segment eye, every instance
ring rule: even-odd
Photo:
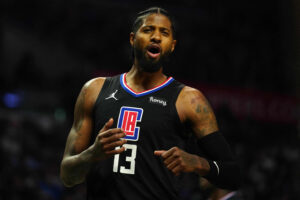
[[[143,32],[146,33],[150,33],[151,31],[151,29],[150,28],[147,28],[143,29]]]
[[[170,35],[170,31],[169,30],[165,28],[161,28],[160,30],[162,35],[167,37],[168,36]]]
[[[162,31],[162,34],[165,36],[169,36],[169,32],[167,31]]]

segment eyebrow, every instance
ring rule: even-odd
[[[158,28],[161,30],[170,32],[171,30],[168,28],[162,27]]]
[[[152,25],[146,25],[142,27],[142,29],[145,28],[149,28],[153,29],[156,27]],[[168,31],[172,31],[168,28],[164,27],[159,27],[160,30]]]

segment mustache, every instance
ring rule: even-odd
[[[147,46],[145,47],[147,48],[143,48],[136,46],[131,47],[131,53],[132,59],[136,58],[140,59],[141,57],[145,57],[146,60],[146,56],[145,56],[148,50],[148,47],[151,45],[149,45]],[[163,50],[161,47],[160,51],[160,55],[161,53],[159,60],[164,59],[167,57],[170,57],[173,53],[171,49],[171,48],[164,51]]]
[[[154,72],[158,71],[161,67],[165,66],[169,63],[172,52],[171,49],[167,49],[166,51],[162,52],[162,51],[160,52],[161,54],[158,60],[152,60],[147,57],[146,56],[148,50],[146,46],[146,48],[142,48],[138,46],[134,46],[132,49],[132,53],[133,59],[137,59],[140,67],[143,71],[148,72]]]

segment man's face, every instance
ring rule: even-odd
[[[134,55],[142,69],[147,72],[154,72],[159,70],[167,61],[170,55],[173,51],[175,47],[176,42],[177,41],[173,39],[173,35],[171,27],[171,23],[169,19],[165,16],[160,14],[151,14],[145,18],[144,22],[135,34],[133,33],[130,34],[130,41],[134,51]]]

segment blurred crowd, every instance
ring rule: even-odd
[[[296,34],[293,28],[292,0],[267,0],[262,2],[258,0],[246,0],[242,2],[235,0],[225,3],[221,0],[203,1],[188,0],[183,3],[178,0],[166,0],[164,4],[159,1],[143,1],[129,0],[125,3],[119,0],[109,1],[84,1],[50,0],[41,2],[34,0],[23,1],[18,0],[0,2],[2,8],[0,24],[0,37],[2,63],[5,67],[1,69],[1,80],[13,87],[25,69],[20,64],[21,60],[30,60],[35,66],[29,76],[39,80],[27,79],[41,83],[45,87],[56,87],[62,82],[53,82],[53,79],[63,80],[77,78],[76,76],[90,76],[90,71],[99,69],[128,70],[131,64],[131,51],[129,43],[129,35],[134,17],[137,12],[150,6],[159,5],[168,9],[175,19],[176,36],[178,41],[173,61],[165,71],[171,74],[180,75],[190,80],[199,80],[216,84],[237,85],[244,87],[257,88],[267,91],[279,91],[283,93],[296,93],[295,89],[298,75],[294,66],[295,60],[295,46]],[[17,68],[22,68],[18,72]]]
[[[96,76],[111,75],[128,70],[131,64],[131,51],[128,40],[131,25],[135,13],[154,4],[147,1],[126,0],[127,4],[120,0],[108,1],[67,1],[51,0],[45,1],[27,0],[0,1],[0,155],[2,159],[0,167],[0,200],[38,199],[43,200],[76,200],[85,198],[85,188],[83,184],[71,189],[64,188],[59,178],[59,168],[67,135],[72,123],[74,103],[81,87],[86,81]],[[291,6],[288,1],[235,1],[225,3],[219,0],[211,1],[201,1],[189,0],[184,3],[175,0],[156,4],[167,8],[175,17],[177,30],[178,46],[172,61],[165,72],[179,79],[208,84],[243,88],[252,88],[265,92],[269,91],[292,96],[297,95],[295,83],[298,76],[293,70],[293,39],[288,12]],[[241,164],[243,172],[243,185],[240,191],[245,199],[263,199],[286,200],[300,199],[300,163],[299,122],[287,123],[260,121],[250,116],[246,118],[240,118],[225,104],[215,108],[220,128],[230,143]],[[199,183],[199,177],[189,174],[183,181],[185,186],[180,193],[184,200],[204,199]]]

